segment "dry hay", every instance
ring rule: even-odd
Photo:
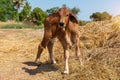
[[[76,79],[83,80],[119,80],[120,78],[120,16],[117,16],[110,20],[94,22],[87,23],[85,26],[80,27],[80,33],[81,37],[80,38],[81,42],[80,43],[81,47],[81,51],[83,55],[84,65],[83,67],[79,67],[79,68],[71,64],[70,65],[71,68],[72,67],[71,71],[72,69],[71,77],[68,78],[68,80],[78,80]]]
[[[119,36],[120,30],[120,16],[118,16],[110,20],[102,21],[95,22],[91,22],[87,24],[80,29],[80,33],[81,37],[80,36],[81,43],[81,47],[85,48],[90,49],[98,47],[120,47],[120,34]]]

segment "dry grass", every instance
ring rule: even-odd
[[[119,80],[120,78],[120,46],[120,16],[118,16],[110,20],[97,22],[92,22],[87,24],[83,27],[80,29],[81,35],[80,39],[81,41],[81,46],[83,50],[84,56],[84,62],[85,64],[83,70],[80,72],[83,74],[76,74],[77,80],[77,78],[81,78],[81,80]],[[73,79],[75,79],[74,77]]]
[[[14,20],[9,20],[5,22],[0,22],[0,26],[8,25],[9,23],[9,25],[14,24],[22,24],[24,23],[13,21]]]
[[[37,51],[37,47],[42,38],[43,34],[43,30],[24,29],[18,30],[20,29],[13,29],[9,30],[5,29],[0,30],[0,80],[120,80],[120,29],[120,17],[118,16],[110,20],[98,22],[91,22],[80,28],[81,52],[83,55],[84,66],[79,65],[74,52],[74,49],[70,50],[70,58],[69,62],[70,70],[70,74],[68,75],[62,75],[61,72],[62,70],[63,72],[64,64],[63,52],[61,44],[56,40],[55,46],[54,47],[55,57],[57,61],[57,64],[53,65],[49,64],[49,58],[48,54],[47,49],[45,49],[41,57],[41,62],[43,62],[42,66],[36,67],[33,62],[35,58]],[[9,74],[13,74],[14,75],[9,75]]]
[[[113,42],[117,40],[119,41],[115,44],[119,43],[120,39],[119,40],[120,36],[119,34],[120,30],[120,20],[119,16],[117,17],[116,17],[111,20],[96,22],[92,22],[87,24],[83,27],[80,29],[81,34],[79,35],[81,35],[80,39],[82,42],[81,41],[81,46],[88,49],[92,49],[98,47],[106,47],[104,46],[108,47],[106,46],[110,47],[110,45],[112,46],[111,42],[113,43],[115,43]],[[114,44],[112,45],[116,46]]]

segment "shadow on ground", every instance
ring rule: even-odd
[[[21,69],[25,71],[25,72],[30,74],[31,75],[37,75],[35,74],[40,73],[47,72],[54,71],[58,70],[57,67],[54,67],[56,66],[49,63],[45,62],[47,63],[42,63],[38,66],[33,62],[23,62],[23,64],[25,64],[29,66],[36,66],[36,68],[35,69],[31,69],[26,67],[24,67]]]

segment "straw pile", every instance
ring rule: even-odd
[[[120,34],[119,36],[120,30],[120,16],[116,16],[118,17],[114,17],[113,19],[104,21],[96,22],[91,22],[87,24],[83,27],[80,29],[81,36],[80,39],[82,42],[81,41],[81,46],[84,48],[90,49],[98,47],[113,47],[111,48],[116,47],[120,47]]]
[[[80,28],[80,32],[81,38],[80,36],[81,44],[81,51],[83,55],[84,61],[84,66],[79,73],[81,74],[75,74],[75,72],[74,71],[75,77],[71,79],[75,79],[74,80],[79,78],[81,80],[119,80],[120,78],[120,16],[116,16],[110,20],[94,22],[87,23],[86,25]]]

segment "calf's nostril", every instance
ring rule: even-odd
[[[59,23],[60,26],[64,26],[64,23],[62,22]]]

